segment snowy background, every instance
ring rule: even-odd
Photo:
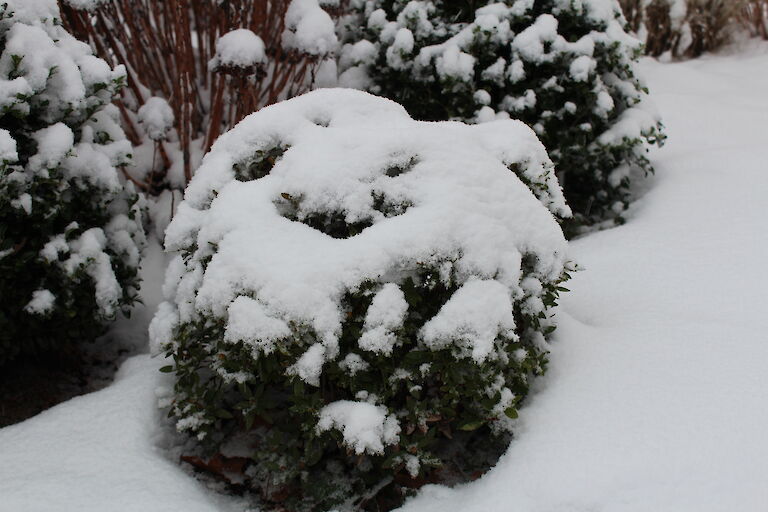
[[[641,65],[667,125],[669,144],[651,155],[657,172],[631,209],[627,225],[589,235],[572,242],[572,255],[586,271],[576,274],[563,301],[548,374],[538,382],[536,395],[522,411],[515,441],[495,468],[478,481],[457,488],[425,487],[403,510],[424,512],[537,511],[759,511],[768,503],[768,399],[767,300],[768,276],[763,268],[768,248],[764,211],[768,192],[768,99],[768,46],[762,44],[742,53],[671,64],[645,59]],[[70,400],[27,421],[0,430],[0,511],[242,511],[246,505],[207,488],[178,465],[164,441],[162,417],[155,398],[168,384],[157,370],[164,362],[142,354],[126,361],[113,384],[101,391]],[[154,244],[144,263],[145,308],[116,326],[113,334],[145,343],[146,327],[159,299],[165,257]]]

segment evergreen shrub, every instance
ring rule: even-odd
[[[169,268],[164,288],[165,298],[149,329],[154,351],[166,353],[175,384],[172,395],[163,399],[178,429],[200,443],[186,456],[202,467],[219,468],[232,481],[258,492],[266,503],[292,511],[360,508],[368,510],[392,509],[410,489],[433,481],[457,482],[488,468],[506,447],[531,379],[546,369],[547,335],[555,328],[551,313],[568,273],[565,240],[556,218],[569,215],[550,160],[534,133],[522,123],[508,120],[474,126],[454,122],[432,123],[413,121],[398,104],[358,91],[327,88],[271,106],[249,116],[216,142],[191,182],[166,235],[166,249],[178,253]]]
[[[634,172],[647,173],[653,170],[646,156],[648,145],[663,142],[662,126],[648,101],[648,91],[636,67],[643,45],[624,31],[624,20],[617,0],[518,0],[503,2],[468,0],[351,0],[350,14],[340,21],[343,46],[339,61],[341,85],[363,89],[399,102],[417,119],[430,120],[456,119],[476,123],[512,117],[531,126],[549,151],[574,216],[568,230],[610,219],[619,221],[628,203],[630,179]]]
[[[72,342],[91,340],[103,333],[109,322],[137,300],[139,258],[145,240],[142,224],[142,201],[130,183],[123,185],[117,169],[129,161],[131,147],[120,128],[117,109],[110,103],[126,78],[122,67],[112,69],[103,61],[93,56],[88,46],[76,40],[60,26],[57,2],[15,0],[0,4],[0,301],[0,362],[8,361],[20,354],[63,347]]]

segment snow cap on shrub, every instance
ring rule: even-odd
[[[298,361],[294,370],[314,384],[321,365],[338,356],[336,343],[344,316],[339,304],[342,292],[421,262],[448,260],[461,282],[494,279],[505,286],[510,298],[520,294],[521,260],[525,253],[537,254],[537,271],[550,280],[560,275],[565,255],[563,241],[552,214],[568,215],[547,154],[530,129],[518,122],[504,121],[472,127],[458,123],[429,124],[415,122],[395,103],[350,90],[323,90],[265,109],[241,122],[236,129],[220,138],[203,163],[166,235],[167,250],[191,253],[174,301],[183,305],[182,322],[204,313],[225,318],[238,297],[253,296],[251,309],[243,318],[262,315],[313,327],[325,349],[319,357]],[[268,175],[260,178],[238,175],[256,155],[280,148],[286,151]],[[360,226],[358,235],[330,236],[306,224],[321,216]],[[522,175],[535,184],[544,208],[508,167],[525,164]],[[254,344],[263,337],[256,331],[239,340]],[[193,274],[198,283],[186,287]]]
[[[321,56],[335,51],[338,45],[338,41],[333,20],[323,7],[334,7],[338,6],[338,0],[292,0],[285,15],[285,29],[282,36],[283,47],[288,50],[295,50],[313,55]]]
[[[172,108],[164,98],[154,96],[147,99],[137,112],[139,121],[148,137],[154,141],[164,140],[173,127],[174,119],[174,114]]]
[[[549,157],[531,129],[510,119],[473,126],[455,122],[431,123],[415,121],[396,103],[355,90],[325,89],[272,106],[250,115],[216,142],[193,179],[166,234],[166,249],[179,252],[167,275],[166,300],[150,327],[153,347],[173,357],[177,381],[173,411],[179,429],[219,441],[227,430],[225,417],[240,418],[247,429],[263,420],[274,426],[261,432],[267,437],[285,434],[280,446],[300,446],[289,472],[345,457],[345,451],[372,458],[375,469],[407,467],[412,477],[440,462],[427,440],[407,458],[398,452],[426,435],[425,418],[442,417],[446,428],[472,430],[484,426],[499,435],[512,427],[507,413],[525,393],[528,375],[543,371],[543,334],[550,329],[547,309],[553,302],[566,264],[566,244],[555,216],[569,215]],[[453,379],[477,379],[464,390]],[[254,390],[267,399],[248,401]],[[311,491],[304,485],[298,495],[306,498]],[[257,473],[262,460],[252,454]],[[404,402],[402,386],[413,396]],[[213,372],[197,372],[201,364]]]
[[[209,63],[209,68],[214,70],[238,68],[245,69],[254,69],[258,66],[265,64],[267,60],[264,41],[252,31],[247,29],[235,29],[221,36],[216,42],[216,53]]]

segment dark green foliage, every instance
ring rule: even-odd
[[[407,278],[401,285],[410,307],[394,353],[388,356],[365,353],[363,357],[370,367],[353,375],[332,364],[324,371],[319,387],[308,386],[297,377],[287,375],[286,370],[306,349],[313,338],[313,332],[295,325],[293,338],[281,343],[272,354],[255,359],[246,347],[224,342],[224,320],[209,319],[178,326],[169,354],[175,364],[164,369],[176,373],[175,400],[171,413],[181,419],[193,419],[192,432],[203,435],[210,455],[235,435],[245,433],[251,448],[246,479],[268,503],[279,503],[291,510],[324,510],[351,497],[365,495],[372,487],[392,481],[366,509],[377,510],[376,503],[399,502],[410,489],[431,481],[461,482],[468,475],[488,469],[508,445],[509,432],[492,430],[492,425],[502,420],[493,409],[500,399],[500,392],[488,395],[489,377],[501,375],[516,397],[504,415],[516,419],[518,405],[528,392],[530,377],[543,373],[546,367],[546,354],[525,334],[520,340],[497,340],[505,345],[509,358],[479,365],[470,358],[459,358],[449,349],[433,351],[417,347],[417,330],[438,311],[457,288],[441,284],[434,269],[424,266],[415,278]],[[341,435],[335,431],[319,433],[314,430],[321,407],[337,400],[355,400],[360,392],[377,396],[379,401],[396,412],[403,428],[398,444],[387,447],[383,455],[356,455],[343,446]],[[371,282],[345,295],[347,317],[340,343],[341,354],[356,352],[366,312],[378,283]],[[541,318],[526,317],[518,308],[514,313],[522,332],[551,331],[541,325]],[[558,282],[547,286],[546,301],[553,306],[559,293]],[[420,460],[418,475],[411,476],[405,468],[410,455]],[[251,377],[240,383],[227,377],[245,370]],[[515,351],[525,349],[525,357],[517,361]]]
[[[127,310],[138,298],[138,254],[143,241],[141,200],[132,187],[122,190],[110,159],[116,159],[118,165],[127,163],[129,146],[117,124],[110,102],[124,82],[124,75],[110,71],[102,77],[79,77],[85,93],[81,99],[63,100],[71,95],[72,75],[60,79],[58,66],[50,66],[45,85],[33,81],[35,59],[15,54],[11,56],[12,67],[3,71],[2,80],[16,79],[28,82],[30,93],[1,98],[3,107],[0,113],[0,136],[15,146],[16,154],[0,162],[0,351],[0,365],[22,353],[31,354],[63,347],[70,343],[91,340],[102,334],[120,309]],[[67,127],[61,131],[73,134],[74,145],[63,155],[47,160],[43,155],[62,138],[46,138],[41,131],[58,124]],[[72,45],[71,38],[53,19],[40,23],[46,37]],[[36,292],[46,290],[56,298],[49,307],[34,312],[27,307]],[[116,297],[97,287],[113,278],[119,287]],[[0,31],[0,53],[5,57],[10,29]],[[13,14],[0,6],[0,22],[12,27]],[[64,45],[50,51],[72,58]],[[44,249],[50,242],[58,248],[47,252],[51,257],[43,256]],[[86,247],[86,239],[93,241],[100,247]]]

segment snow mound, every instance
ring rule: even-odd
[[[270,351],[288,323],[310,326],[318,340],[291,369],[309,383],[316,385],[323,363],[336,358],[343,313],[340,303],[343,292],[397,273],[405,274],[424,262],[445,261],[446,272],[455,274],[459,284],[475,279],[494,280],[507,302],[526,293],[520,286],[523,260],[531,255],[535,273],[544,281],[559,278],[566,260],[565,241],[552,213],[567,215],[568,211],[545,151],[531,130],[514,120],[471,126],[451,122],[429,123],[413,121],[399,105],[355,90],[320,90],[252,114],[216,143],[186,191],[185,199],[167,230],[166,249],[184,254],[184,265],[162,311],[175,313],[157,316],[154,332],[169,333],[159,325],[189,322],[200,315],[228,318],[227,339],[249,341],[255,353]],[[468,341],[480,358],[488,354],[487,336],[514,327],[511,318],[465,307],[476,296],[468,290],[457,295],[448,305],[452,318],[435,317],[424,340],[429,340],[458,322],[454,314],[479,316],[466,320]],[[378,329],[384,337],[402,315],[403,299],[394,296],[378,296],[366,322],[369,333]],[[277,149],[280,153],[269,173],[254,180],[240,173],[254,157]],[[538,199],[509,168],[517,168],[527,181],[537,184]],[[386,342],[371,338],[365,349],[387,352]],[[355,227],[356,232],[329,233],[336,222]],[[153,339],[157,351],[172,340]],[[263,319],[247,326],[247,318]]]

